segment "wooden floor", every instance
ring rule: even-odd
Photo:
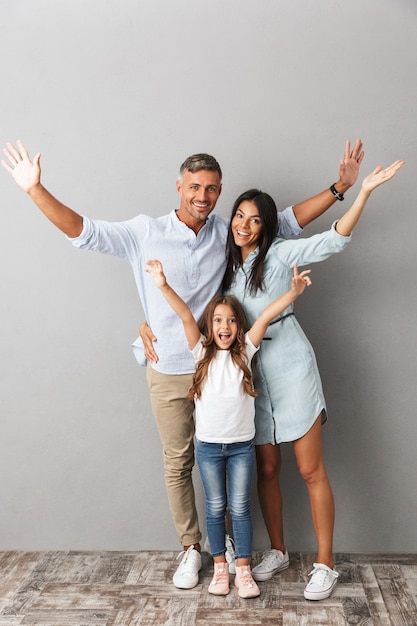
[[[222,626],[235,625],[314,626],[318,625],[335,626],[347,625],[364,626],[417,626],[417,555],[337,554],[336,567],[341,577],[330,599],[312,603],[303,598],[303,591],[314,556],[306,553],[291,554],[291,567],[267,582],[260,583],[261,594],[260,598],[244,600],[239,598],[234,587],[227,597],[216,597],[206,592],[212,573],[212,562],[208,554],[204,553],[199,585],[191,590],[177,590],[172,583],[172,576],[179,562],[175,552],[0,552],[0,626],[14,626],[20,624],[64,626],[127,626],[132,625],[155,626]],[[254,560],[261,555],[255,552]]]

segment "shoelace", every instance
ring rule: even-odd
[[[191,566],[191,563],[188,563],[191,558],[192,551],[194,548],[194,546],[191,546],[185,551],[180,552],[176,558],[176,560],[183,558],[183,562],[181,564],[182,568],[185,570],[187,563]]]
[[[325,587],[327,575],[331,578],[337,578],[339,574],[333,573],[328,570],[318,566],[314,565],[314,569],[310,572],[309,576],[313,576],[310,582],[313,582],[319,586],[323,588]],[[314,582],[313,580],[314,577]]]
[[[324,587],[326,576],[327,578],[327,571],[326,571],[322,569],[315,568],[308,576],[312,576],[312,579],[309,581],[314,583],[321,587]],[[313,577],[314,577],[314,581],[313,582]]]
[[[263,567],[264,566],[270,566],[274,564],[277,557],[276,553],[271,551],[270,550],[262,560]]]
[[[253,587],[254,585],[254,581],[250,572],[250,570],[244,570],[241,576],[240,581],[243,586],[248,587]]]
[[[213,578],[213,583],[216,584],[224,584],[229,582],[229,580],[228,575],[225,568],[221,569],[219,569],[215,571]]]
[[[188,548],[187,551],[182,551],[177,555],[176,560],[178,560],[184,556],[185,555],[187,555],[186,559],[184,560],[185,563],[185,560],[187,560],[188,556],[187,553],[188,553],[190,548]]]

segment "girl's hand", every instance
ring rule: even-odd
[[[160,288],[164,287],[167,283],[166,278],[164,274],[162,265],[160,261],[156,260],[149,260],[145,263],[150,267],[144,270],[151,275],[155,282],[156,286]]]
[[[388,181],[393,178],[399,169],[404,165],[404,161],[400,160],[397,160],[385,169],[381,166],[379,166],[370,174],[363,180],[362,185],[362,190],[366,192],[370,192],[380,185]]]
[[[306,286],[311,286],[312,282],[309,276],[312,270],[305,270],[299,274],[298,270],[298,266],[295,262],[294,266],[292,282],[291,288],[297,297],[302,294]]]

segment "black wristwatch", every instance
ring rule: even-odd
[[[330,190],[333,194],[338,200],[342,201],[344,200],[344,196],[343,194],[338,192],[336,189],[334,184],[333,184],[330,186]]]

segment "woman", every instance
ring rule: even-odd
[[[282,501],[279,483],[281,457],[279,443],[292,441],[299,471],[307,485],[318,548],[317,561],[314,565],[311,578],[304,592],[306,599],[317,600],[329,597],[339,575],[334,570],[333,550],[334,500],[323,460],[321,426],[326,420],[326,407],[319,374],[313,350],[296,319],[291,305],[270,326],[259,351],[255,377],[256,399],[256,447],[259,500],[272,548],[252,571],[254,580],[268,580],[275,573],[288,567],[289,559],[283,538]],[[276,299],[289,288],[294,264],[302,265],[321,261],[344,249],[371,193],[376,187],[391,179],[402,165],[403,161],[396,161],[388,168],[377,167],[363,182],[360,191],[350,210],[328,231],[308,239],[288,240],[275,239],[273,233],[277,232],[275,203],[269,195],[253,189],[239,196],[233,207],[228,237],[228,263],[223,285],[224,291],[235,295],[243,305],[250,325],[269,302]]]

